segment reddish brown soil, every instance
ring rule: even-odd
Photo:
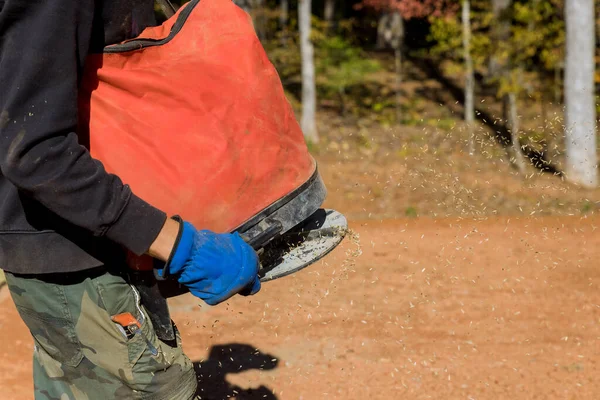
[[[525,219],[501,217],[479,221],[416,219],[382,222],[352,222],[352,226],[359,235],[363,254],[355,258],[357,246],[348,241],[322,262],[295,275],[265,284],[260,294],[251,298],[238,298],[214,308],[202,306],[188,295],[172,300],[173,315],[183,333],[185,350],[193,360],[198,361],[202,388],[224,398],[230,388],[242,394],[238,398],[275,399],[383,399],[394,398],[421,399],[593,399],[600,393],[600,316],[599,219],[572,217]],[[32,399],[31,341],[5,290],[1,293],[0,322],[1,354],[0,375],[1,399]],[[245,389],[263,387],[251,393]]]

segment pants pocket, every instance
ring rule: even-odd
[[[82,349],[76,333],[75,322],[71,314],[65,291],[62,287],[35,279],[18,278],[10,274],[6,274],[7,283],[16,308],[24,322],[30,331],[36,346],[45,352],[53,359],[66,366],[75,367],[80,363],[83,357]]]
[[[98,272],[83,274],[68,282],[65,277],[57,277],[52,284],[47,277],[43,282],[32,277],[23,278],[6,273],[10,291],[21,317],[32,333],[36,344],[34,381],[38,391],[46,397],[51,393],[57,398],[74,390],[84,393],[94,394],[95,398],[162,399],[177,399],[190,398],[195,389],[195,376],[192,363],[183,353],[178,334],[178,347],[172,347],[161,342],[157,337],[146,311],[140,302],[137,292],[122,276]],[[141,323],[144,336],[136,335],[128,339],[112,320],[111,316],[129,311]],[[159,351],[157,355],[152,354],[145,338]]]
[[[116,278],[108,275],[95,280],[103,306],[111,316],[122,313],[131,313],[141,324],[141,334],[137,334],[128,339],[121,335],[125,342],[125,349],[128,359],[128,364],[124,376],[131,388],[143,398],[174,398],[165,395],[168,393],[180,391],[193,393],[195,389],[195,375],[191,361],[183,352],[181,345],[181,337],[176,328],[177,346],[173,347],[161,341],[157,336],[147,311],[141,303],[140,296],[137,289],[121,278]],[[151,347],[157,350],[156,354],[152,354]],[[118,329],[115,324],[114,329]]]
[[[167,369],[171,364],[169,355],[170,348],[159,340],[146,310],[141,303],[140,295],[136,289],[122,278],[109,275],[98,278],[97,286],[99,295],[103,304],[110,316],[128,312],[137,319],[141,325],[140,334],[135,334],[129,338],[123,337],[126,342],[128,354],[129,365],[133,370],[153,368],[157,370]],[[157,355],[152,354],[151,347],[157,350]],[[120,330],[114,322],[114,328]]]

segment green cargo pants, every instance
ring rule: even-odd
[[[139,302],[139,295],[123,276],[101,269],[69,274],[56,274],[40,276],[18,276],[6,272],[7,284],[19,314],[31,332],[34,341],[33,364],[35,400],[108,400],[112,399],[185,400],[193,399],[197,384],[194,368],[189,358],[182,352],[180,334],[175,345],[166,344],[157,338],[147,312]],[[141,322],[143,334],[159,352],[154,356],[142,335],[126,335],[110,317],[128,311]]]

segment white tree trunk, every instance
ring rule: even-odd
[[[508,19],[506,15],[511,6],[512,0],[492,0],[492,12],[494,17],[492,24],[491,35],[492,43],[495,44],[508,39],[510,35],[510,19]],[[501,62],[497,54],[493,54],[489,63],[489,73],[493,78],[501,75],[504,73],[505,67]]]
[[[302,111],[301,126],[307,141],[314,143],[318,143],[319,139],[316,124],[316,86],[315,79],[314,50],[311,38],[311,0],[298,0],[298,13],[300,37],[300,45],[302,65]]]
[[[462,21],[463,47],[465,63],[465,105],[464,109],[465,113],[465,121],[467,125],[469,140],[469,154],[473,155],[475,151],[474,125],[474,76],[473,63],[471,55],[471,35],[470,12],[470,0],[462,0]]]
[[[595,47],[595,23],[594,0],[566,0],[565,8],[566,40],[565,75],[564,79],[565,101],[566,176],[570,181],[588,187],[596,187],[598,182],[596,144],[596,114],[594,97]]]
[[[400,124],[402,120],[401,103],[402,70],[404,43],[404,21],[400,13],[396,12],[386,13],[382,14],[379,19],[377,33],[377,48],[381,49],[386,48],[390,48],[394,49],[395,59],[396,85],[396,115],[397,123]]]
[[[282,28],[284,29],[287,27],[289,15],[289,0],[281,0],[280,6],[280,10],[279,21]]]
[[[492,0],[492,9],[494,17],[499,17],[501,13],[503,13],[510,5],[512,1],[513,0]]]
[[[400,47],[401,49],[404,44],[404,22],[399,12],[393,12],[389,13],[385,13],[381,15],[378,22],[377,35],[377,49],[391,48],[395,49]]]
[[[325,0],[324,11],[324,19],[326,22],[328,27],[332,26],[333,19],[335,11],[335,0]]]
[[[281,0],[280,7],[280,12],[279,19],[282,32],[281,38],[283,46],[287,45],[287,30],[289,14],[289,0]]]

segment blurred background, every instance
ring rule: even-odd
[[[349,216],[378,218],[428,216],[541,215],[578,215],[598,212],[596,142],[596,89],[600,76],[594,65],[597,55],[596,3],[591,0],[576,1],[552,0],[310,0],[235,0],[254,20],[256,31],[278,72],[301,123],[312,153],[317,157],[330,189],[329,203],[345,211]]]

